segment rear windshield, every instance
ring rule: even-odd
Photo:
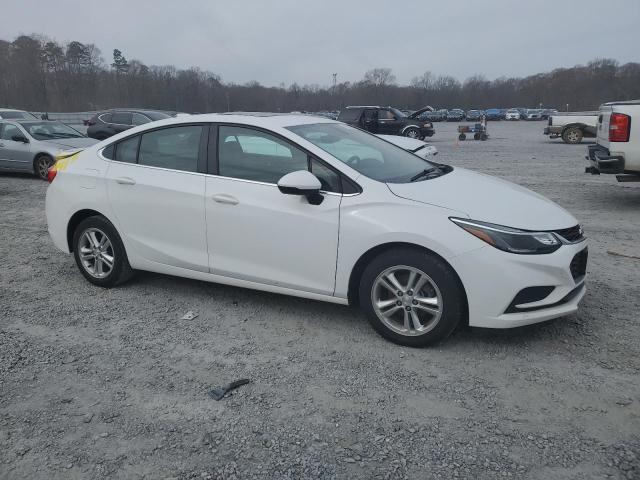
[[[339,115],[338,120],[345,122],[354,122],[358,120],[362,111],[359,109],[345,109],[341,111]]]
[[[0,118],[7,119],[36,119],[37,117],[27,112],[19,111],[0,111]]]
[[[144,114],[153,120],[160,120],[170,118],[172,117],[168,114],[161,112],[145,111]]]

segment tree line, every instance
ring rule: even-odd
[[[288,86],[266,87],[255,81],[242,84],[224,82],[218,74],[195,67],[180,69],[173,66],[149,66],[138,60],[128,60],[120,49],[114,50],[110,62],[106,62],[99,48],[95,45],[74,41],[63,44],[39,35],[23,36],[10,41],[0,40],[0,107],[11,107],[35,111],[85,111],[127,106],[189,112],[252,111],[308,111],[337,110],[347,105],[368,104],[392,105],[401,108],[418,108],[425,105],[448,108],[537,107],[577,110],[596,109],[602,102],[640,98],[640,63],[620,64],[614,59],[597,59],[586,64],[520,78],[499,78],[491,81],[481,75],[472,76],[462,82],[449,75],[435,75],[428,71],[413,79],[409,85],[399,85],[390,68],[376,68],[366,72],[361,80],[354,82],[343,82],[328,86],[292,84]]]

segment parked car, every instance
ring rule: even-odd
[[[531,121],[534,120],[542,120],[542,111],[538,109],[527,109],[523,118],[525,120]]]
[[[481,110],[470,110],[466,112],[466,120],[469,121],[480,121],[484,112]]]
[[[360,305],[373,327],[385,338],[402,345],[424,346],[445,338],[462,322],[484,327],[507,328],[539,322],[575,312],[585,292],[586,242],[576,218],[551,201],[509,182],[460,168],[427,161],[360,129],[316,116],[253,114],[235,115],[213,114],[164,120],[130,129],[53,166],[46,198],[47,225],[54,244],[64,252],[72,252],[81,274],[96,286],[111,287],[128,279],[138,269],[342,304]]]
[[[492,109],[487,109],[485,112],[486,119],[489,120],[500,120],[501,118],[501,113],[500,109],[494,108],[490,108]]]
[[[420,139],[431,136],[435,133],[431,122],[421,121],[416,118],[432,107],[426,107],[415,112],[411,116],[407,117],[400,111],[392,107],[366,106],[350,106],[343,109],[338,117],[338,121],[361,128],[375,134],[400,135]]]
[[[595,138],[598,118],[598,112],[592,111],[590,112],[568,112],[560,113],[550,116],[548,120],[548,125],[544,128],[543,133],[552,139],[560,137],[565,143],[574,144],[580,143],[583,138]]]
[[[141,110],[116,109],[97,113],[88,122],[87,135],[92,138],[103,140],[135,126],[169,118],[172,116],[172,112],[168,112],[152,110]]]
[[[447,114],[447,110],[440,109],[440,110],[431,111],[427,111],[422,114],[419,118],[420,119],[432,122],[438,122],[445,121]]]
[[[556,109],[543,109],[542,112],[541,117],[542,115],[542,119],[547,120],[550,116],[558,113],[558,110]]]
[[[97,140],[87,138],[79,132],[65,124],[55,121],[29,120],[20,119],[16,120],[0,120],[0,169],[7,171],[20,171],[33,173],[43,179],[47,178],[48,169],[55,162],[56,156],[95,144]]]
[[[521,116],[519,110],[514,108],[507,110],[505,116],[505,120],[520,120]]]
[[[601,105],[599,110],[596,143],[588,147],[588,158],[591,164],[585,171],[594,174],[615,174],[618,181],[623,182],[640,182],[640,100],[633,101],[612,102]]]
[[[465,118],[465,113],[463,110],[459,109],[455,109],[449,110],[447,116],[447,121],[463,121]]]
[[[402,136],[392,135],[376,135],[380,138],[392,143],[397,146],[422,158],[428,159],[438,154],[438,151],[436,147],[422,140],[410,138]]]
[[[20,110],[10,109],[6,109],[2,108],[0,111],[0,119],[7,119],[18,120],[22,119],[29,120],[34,120],[38,119],[36,116],[26,111]]]

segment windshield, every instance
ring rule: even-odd
[[[395,108],[394,108],[389,109],[393,112],[396,117],[397,118],[401,118],[406,117],[408,116],[401,111]]]
[[[325,151],[365,176],[378,181],[388,183],[407,183],[418,174],[426,170],[437,169],[433,164],[392,144],[362,130],[344,124],[323,123],[288,127],[289,130]]]
[[[81,133],[66,125],[60,122],[50,122],[44,121],[42,122],[22,122],[21,125],[31,136],[37,140],[45,140],[69,138],[80,138],[84,137]]]

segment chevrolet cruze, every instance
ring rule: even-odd
[[[57,162],[50,171],[46,207],[49,232],[57,248],[73,254],[82,276],[95,285],[109,288],[128,279],[136,269],[344,304],[359,304],[376,331],[389,340],[406,346],[423,346],[445,338],[462,322],[481,327],[506,328],[534,323],[573,313],[585,292],[586,241],[576,219],[551,201],[522,187],[461,168],[430,162],[371,134],[336,121],[309,116],[266,114],[213,114],[169,119],[134,128]]]

